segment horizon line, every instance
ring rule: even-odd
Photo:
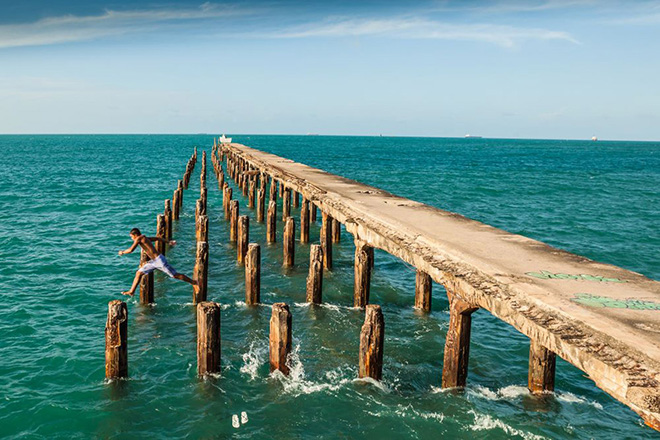
[[[448,139],[514,140],[535,140],[558,141],[611,142],[638,142],[659,143],[660,139],[656,140],[646,139],[603,139],[599,138],[595,141],[590,138],[543,138],[521,137],[492,137],[480,135],[472,135],[472,138],[466,138],[465,135],[461,136],[416,135],[394,135],[372,134],[336,134],[306,133],[236,133],[229,136],[291,136],[314,137],[342,137],[409,138]],[[105,133],[100,132],[96,133],[0,133],[0,136],[219,136],[223,133],[218,134],[197,132],[197,133],[188,132],[176,133],[139,133],[135,132],[131,133]]]

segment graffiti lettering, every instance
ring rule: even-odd
[[[660,310],[660,303],[653,302],[634,299],[627,299],[623,300],[610,298],[602,296],[598,296],[585,293],[578,293],[575,298],[572,298],[573,301],[580,304],[592,307],[619,308],[623,308],[639,310]]]
[[[559,273],[554,273],[544,270],[540,272],[527,272],[526,275],[541,279],[571,279],[592,281],[603,282],[626,283],[627,281],[616,278],[606,278],[602,276],[596,276],[584,274],[575,275]]]

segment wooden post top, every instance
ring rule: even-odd
[[[532,239],[507,232],[460,215],[397,196],[376,188],[239,144],[232,144],[225,147],[252,166],[282,181],[343,224],[355,237],[396,256],[426,273],[469,304],[485,309],[588,374],[598,386],[637,412],[651,425],[660,426],[660,283],[640,274],[563,251]]]

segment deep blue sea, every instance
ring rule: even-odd
[[[296,268],[283,270],[281,242],[267,246],[264,225],[258,223],[240,195],[241,211],[251,216],[251,240],[262,243],[262,306],[250,309],[244,305],[244,277],[222,215],[221,193],[208,163],[210,234],[209,298],[222,304],[222,375],[216,380],[199,381],[196,376],[196,325],[190,285],[157,274],[155,279],[156,305],[148,308],[129,298],[129,380],[109,384],[104,382],[104,329],[108,302],[129,287],[139,260],[139,253],[121,257],[116,252],[130,245],[128,232],[133,226],[154,234],[156,216],[180,179],[194,146],[211,152],[212,136],[118,135],[0,136],[0,371],[0,438],[57,439],[205,438],[306,439],[438,439],[647,439],[660,437],[635,414],[594,386],[584,374],[561,359],[557,361],[556,394],[540,402],[526,393],[529,340],[483,310],[473,314],[468,386],[462,394],[439,389],[449,307],[442,287],[434,284],[433,311],[426,316],[413,310],[415,270],[388,254],[377,251],[370,302],[382,305],[386,324],[384,375],[381,385],[357,381],[358,337],[364,313],[352,308],[354,245],[346,231],[334,251],[334,270],[325,275],[322,307],[305,305],[305,284],[309,247],[296,242]],[[660,143],[544,140],[234,135],[233,140],[314,166],[592,258],[660,279]],[[269,375],[267,338],[270,307],[273,302],[287,302],[292,308],[294,351],[291,376]],[[199,161],[184,197],[184,213],[173,229],[178,245],[168,252],[169,262],[180,272],[191,274],[194,260],[194,201],[199,197]],[[234,429],[231,418],[244,412],[248,421]],[[312,226],[311,239],[318,240],[319,224]]]

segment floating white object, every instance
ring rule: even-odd
[[[593,141],[597,141],[599,139],[595,136],[594,136],[590,139]]]
[[[235,415],[232,415],[232,425],[234,428],[238,428],[240,427],[240,423],[239,418],[237,414],[233,414]]]
[[[241,413],[241,424],[246,424],[248,421],[248,417],[246,412],[244,411],[242,412]]]

